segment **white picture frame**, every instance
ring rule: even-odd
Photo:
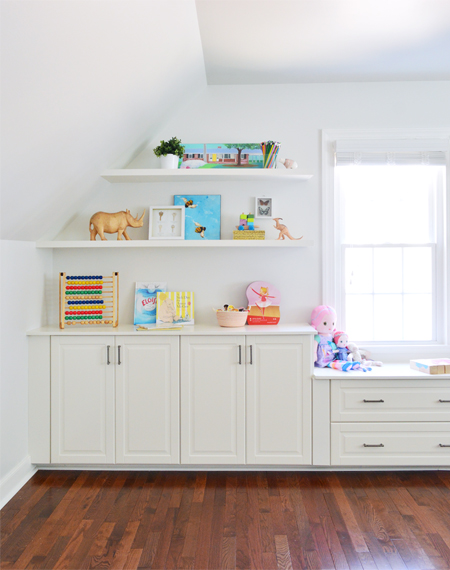
[[[149,206],[149,239],[185,239],[185,206],[175,206],[166,205],[162,206]]]
[[[259,218],[272,219],[274,215],[273,210],[273,199],[270,197],[255,197],[255,218]]]

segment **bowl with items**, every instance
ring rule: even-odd
[[[218,324],[223,327],[240,327],[245,325],[247,320],[248,310],[242,307],[240,308],[236,308],[231,305],[224,305],[223,309],[214,309],[216,313]]]

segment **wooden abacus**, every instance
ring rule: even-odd
[[[106,324],[118,327],[118,282],[119,276],[118,272],[114,272],[111,276],[92,275],[86,276],[66,276],[66,273],[60,273],[59,284],[59,312],[60,328],[64,329],[65,325],[73,325],[77,324],[86,325]]]

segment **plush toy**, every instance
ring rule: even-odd
[[[349,342],[348,335],[341,331],[334,333],[333,340],[336,346],[336,350],[335,351],[337,360],[345,361],[354,360],[352,357],[351,352],[349,348]]]
[[[311,324],[316,330],[318,334],[314,336],[314,346],[315,366],[320,367],[328,367],[343,371],[357,370],[365,372],[372,369],[362,365],[360,361],[354,362],[347,360],[336,360],[336,352],[338,350],[333,339],[336,332],[336,328],[337,316],[334,308],[326,305],[319,305],[312,311],[311,320]]]

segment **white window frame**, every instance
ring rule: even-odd
[[[405,360],[416,357],[434,357],[447,356],[450,351],[450,293],[449,289],[450,279],[450,262],[449,258],[450,244],[450,129],[323,129],[322,134],[322,263],[323,303],[335,307],[338,317],[338,328],[345,331],[345,322],[342,309],[343,290],[342,259],[342,246],[339,241],[338,225],[335,216],[339,210],[337,200],[337,190],[335,182],[335,149],[337,140],[351,140],[355,141],[397,139],[442,139],[447,150],[445,195],[441,204],[437,206],[443,210],[443,224],[438,224],[437,244],[435,254],[435,261],[437,265],[435,298],[439,313],[436,332],[437,342],[402,342],[387,344],[373,342],[361,344],[360,348],[368,349],[374,357],[389,360]]]

